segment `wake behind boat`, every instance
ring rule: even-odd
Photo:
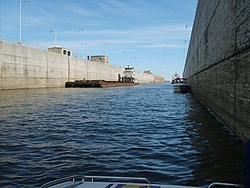
[[[86,176],[82,177],[71,177],[55,180],[47,183],[40,187],[43,188],[198,188],[196,187],[190,186],[172,185],[168,185],[152,184],[149,180],[145,178],[125,177],[120,177],[100,176]],[[208,186],[208,188],[217,187],[242,187],[244,186],[238,184],[222,183],[213,183]]]

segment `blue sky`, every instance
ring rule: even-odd
[[[182,74],[191,32],[198,0],[30,0],[30,5],[28,5],[27,0],[22,0],[22,37],[23,45],[27,45],[40,46],[45,48],[54,46],[56,32],[56,44],[73,50],[73,54],[81,58],[87,55],[100,55],[104,54],[109,56],[110,64],[117,66],[133,65],[137,71],[152,70],[155,75],[161,76],[169,81],[175,72]],[[19,42],[20,26],[20,0],[0,0],[0,33],[3,39],[12,42]]]

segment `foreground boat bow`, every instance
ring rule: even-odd
[[[81,177],[69,177],[56,180],[47,183],[40,187],[43,188],[198,188],[196,187],[188,186],[168,185],[152,184],[149,180],[145,178],[125,177],[119,177],[99,176],[85,176]],[[217,187],[243,187],[242,185],[225,183],[213,183],[208,186],[208,188]]]

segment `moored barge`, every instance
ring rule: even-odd
[[[65,87],[78,87],[82,88],[85,87],[112,87],[127,86],[131,86],[138,85],[138,83],[129,81],[113,81],[97,80],[77,80],[74,82],[67,82],[65,83]]]

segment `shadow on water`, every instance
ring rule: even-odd
[[[185,132],[190,138],[191,143],[190,143],[197,152],[196,157],[200,164],[198,167],[189,167],[194,169],[192,173],[195,178],[190,184],[194,183],[200,185],[204,184],[204,182],[210,183],[215,182],[228,182],[241,184],[241,176],[242,178],[241,169],[242,161],[243,145],[242,141],[230,131],[226,125],[222,122],[208,109],[203,105],[191,94],[188,98],[190,102],[190,107],[189,112],[187,117],[186,128]]]
[[[107,88],[71,88],[1,91],[0,100],[0,181],[0,187],[37,187],[53,179],[74,175],[101,175],[146,177],[156,183],[205,186],[214,181],[237,183],[241,183],[242,142],[205,107],[190,93],[184,94],[174,93],[171,84],[146,84],[133,87]]]

